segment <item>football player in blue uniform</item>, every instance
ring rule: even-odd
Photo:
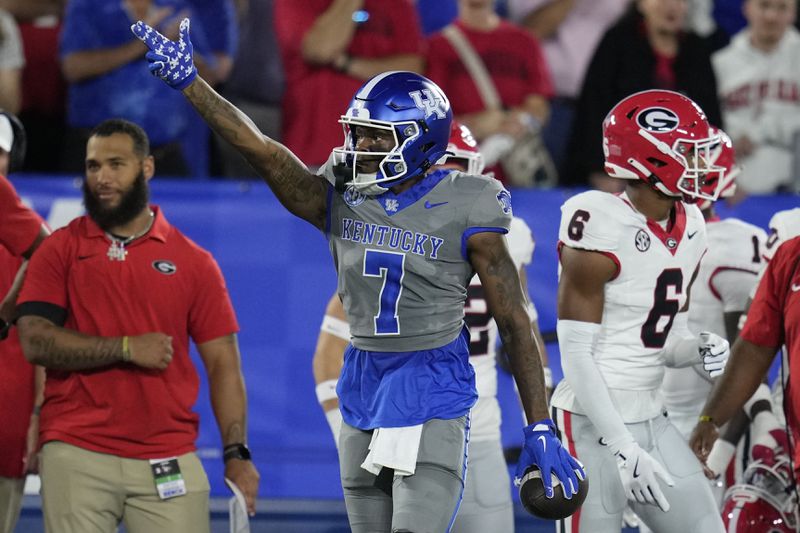
[[[464,304],[470,279],[477,272],[511,362],[528,422],[518,476],[534,464],[541,469],[548,497],[558,488],[568,497],[576,492],[583,469],[560,443],[548,414],[542,366],[517,272],[504,240],[512,215],[510,195],[496,179],[430,168],[446,154],[452,117],[448,99],[434,83],[412,72],[386,72],[367,81],[358,91],[340,120],[345,130],[345,145],[334,151],[319,175],[310,172],[288,149],[263,135],[245,115],[215,92],[197,73],[193,63],[188,19],[182,22],[179,40],[174,43],[140,21],[131,29],[149,48],[150,71],[184,94],[213,129],[240,151],[290,212],[312,224],[326,235],[338,274],[338,293],[344,305],[352,336],[337,388],[343,420],[339,444],[341,478],[352,531],[446,532],[453,523],[464,488],[470,409],[477,399],[474,374],[469,362],[469,334],[464,325]]]

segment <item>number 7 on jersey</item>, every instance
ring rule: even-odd
[[[380,292],[378,312],[374,319],[375,335],[396,335],[400,333],[400,327],[397,313],[399,300],[402,292],[402,284],[404,273],[405,254],[367,249],[365,251],[363,275],[369,277],[383,277],[383,284]]]

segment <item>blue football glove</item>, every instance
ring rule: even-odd
[[[556,435],[554,423],[549,419],[544,419],[523,428],[524,444],[517,467],[514,482],[518,487],[525,473],[534,464],[540,469],[546,497],[551,499],[554,494],[552,483],[552,473],[561,481],[565,497],[570,500],[578,490],[578,476],[582,480],[586,477],[582,464],[572,457],[564,447]]]
[[[174,89],[181,90],[188,86],[197,77],[197,71],[193,59],[193,49],[189,34],[190,23],[188,18],[184,18],[180,24],[179,37],[177,42],[172,41],[153,28],[141,21],[137,22],[131,26],[131,32],[144,43],[150,49],[145,56],[149,63],[149,68],[152,74],[159,77]]]

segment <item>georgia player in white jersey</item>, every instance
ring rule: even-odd
[[[497,325],[490,315],[479,278],[475,276],[470,282],[465,308],[465,321],[470,333],[470,361],[475,371],[478,400],[471,410],[468,474],[462,502],[452,529],[453,533],[514,532],[513,505],[510,490],[510,480],[503,452],[500,433],[501,413],[497,397],[496,349],[498,337]],[[317,395],[337,443],[342,420],[336,396],[336,384],[342,365],[343,352],[351,337],[342,305],[337,295],[333,295],[327,306],[313,360],[313,369]],[[481,174],[484,168],[483,159],[471,134],[467,128],[454,121],[448,151],[452,153],[443,165],[474,174]],[[522,219],[514,216],[506,238],[510,254],[519,272],[525,295],[527,291],[525,267],[531,262],[535,245],[530,228]],[[529,310],[534,334],[544,359],[545,381],[548,388],[552,387],[552,378],[538,326],[536,308],[529,301]]]
[[[718,142],[699,106],[684,96],[670,91],[652,90],[631,95],[615,105],[603,122],[605,165],[610,176],[630,180],[621,196],[592,191],[576,195],[562,206],[557,328],[565,379],[557,386],[551,402],[560,431],[565,434],[571,453],[595,473],[582,509],[558,525],[562,531],[620,532],[623,511],[628,503],[647,525],[658,532],[722,532],[722,522],[702,467],[676,428],[667,420],[659,391],[665,366],[688,366],[700,362],[711,375],[720,375],[729,354],[728,342],[709,331],[696,337],[674,322],[677,314],[687,306],[689,290],[706,247],[706,227],[698,207],[681,201],[682,196],[716,199],[701,189],[704,179],[722,176],[722,168],[713,165],[711,150]]]
[[[758,282],[758,274],[765,261],[762,256],[767,236],[763,229],[735,218],[721,220],[715,213],[713,201],[704,198],[698,203],[706,223],[708,250],[701,263],[698,275],[692,287],[688,317],[688,327],[691,332],[698,334],[702,331],[710,331],[727,338],[731,344],[735,340],[739,318],[745,309],[750,292]],[[687,440],[705,403],[713,383],[700,364],[685,368],[667,368],[662,386],[662,393],[670,420]],[[735,178],[741,169],[735,164],[735,155],[731,140],[724,132],[719,131],[721,142],[715,153],[714,162],[726,170],[719,184],[709,180],[708,186],[716,186],[721,198],[732,196],[736,190]]]

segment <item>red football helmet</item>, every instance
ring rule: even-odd
[[[795,533],[800,523],[789,459],[786,454],[778,454],[771,460],[758,460],[750,463],[743,475],[743,483],[732,486],[726,491],[723,503],[722,518],[727,532],[732,533],[737,532],[758,533]]]
[[[678,93],[664,90],[647,90],[626,97],[611,110],[603,122],[603,147],[605,158],[605,169],[609,176],[626,179],[641,179],[663,194],[674,197],[686,197],[716,199],[716,195],[703,191],[703,181],[710,179],[719,180],[723,172],[723,168],[715,165],[712,159],[712,149],[719,144],[719,137],[712,130],[703,111],[691,99]]]
[[[446,157],[443,164],[456,164],[463,168],[466,173],[474,175],[478,175],[482,174],[485,167],[484,159],[478,149],[478,145],[471,132],[467,127],[454,119],[451,124],[451,128],[449,142],[447,149],[450,153]]]

